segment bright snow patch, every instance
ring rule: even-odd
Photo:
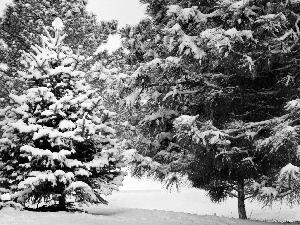
[[[2,194],[0,197],[1,200],[3,201],[7,201],[11,200],[11,195],[8,193],[4,193],[6,194]]]
[[[57,30],[63,30],[64,26],[63,22],[62,21],[58,16],[57,18],[54,18],[56,19],[52,22],[52,26]]]
[[[299,179],[300,168],[291,164],[290,162],[289,164],[282,168],[280,172],[280,177],[288,175],[288,176],[292,176],[290,177],[294,179]]]
[[[0,63],[0,70],[6,71],[8,69],[8,65],[3,63]]]

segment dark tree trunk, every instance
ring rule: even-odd
[[[244,181],[242,178],[239,182],[238,180],[238,209],[239,219],[247,219],[246,211],[245,206],[245,195],[244,190],[245,192],[244,187]]]
[[[65,194],[61,194],[58,198],[59,205],[58,206],[59,210],[66,210],[66,198]]]

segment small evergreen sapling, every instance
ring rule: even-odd
[[[21,96],[10,94],[11,105],[0,110],[0,115],[3,134],[0,140],[1,178],[0,185],[10,190],[13,199],[24,204],[31,202],[49,201],[58,198],[60,208],[65,209],[67,196],[72,196],[76,198],[76,202],[91,203],[107,203],[101,196],[111,194],[113,190],[118,190],[126,173],[120,170],[125,164],[123,160],[122,145],[115,137],[114,118],[116,114],[105,109],[102,98],[85,83],[85,73],[80,70],[85,59],[78,50],[76,55],[70,48],[63,45],[64,38],[63,31],[64,26],[60,18],[56,18],[52,24],[55,31],[53,38],[45,27],[46,36],[41,35],[42,46],[32,46],[32,52],[26,53],[23,62],[27,70],[19,73],[26,81],[29,87]]]

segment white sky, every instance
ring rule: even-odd
[[[119,20],[119,24],[121,27],[127,24],[133,25],[139,23],[137,22],[145,16],[144,12],[145,8],[146,7],[141,4],[140,4],[138,0],[88,0],[87,10],[90,11],[94,12],[97,16],[99,20],[108,20],[115,19]]]

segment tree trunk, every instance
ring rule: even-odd
[[[61,194],[58,198],[59,204],[58,206],[59,210],[64,210],[62,211],[66,210],[66,198],[65,194]]]
[[[238,209],[239,219],[247,219],[246,211],[245,206],[245,195],[244,190],[245,192],[244,187],[244,179],[240,179],[242,180],[238,181]]]

